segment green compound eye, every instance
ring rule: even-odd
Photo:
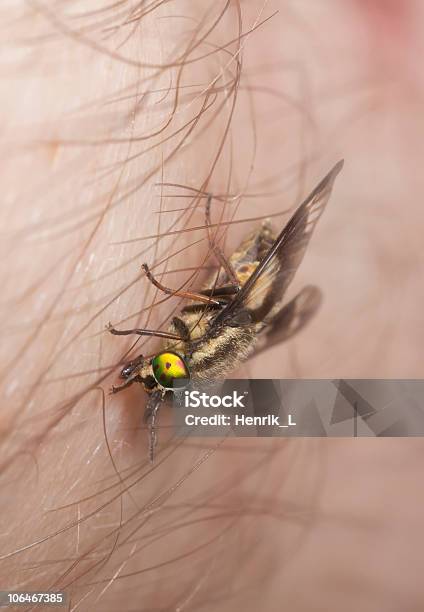
[[[170,389],[174,388],[174,381],[181,379],[190,379],[190,373],[188,368],[182,357],[176,353],[168,352],[163,352],[154,357],[152,361],[153,375],[158,384],[165,388]]]

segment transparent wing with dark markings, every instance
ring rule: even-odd
[[[329,199],[335,179],[343,167],[342,159],[333,168],[321,181],[298,208],[274,242],[255,270],[232,301],[224,307],[213,322],[218,324],[232,317],[237,310],[248,309],[253,321],[262,321],[275,304],[282,299],[303,258],[306,249],[315,227]]]
[[[320,290],[314,286],[306,286],[289,302],[278,311],[273,317],[265,331],[264,344],[255,351],[255,355],[268,349],[277,344],[287,341],[295,335],[306,326],[316,313],[320,306],[322,301],[322,295]]]

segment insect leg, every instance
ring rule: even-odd
[[[211,224],[210,211],[212,199],[212,195],[210,193],[207,200],[205,212],[207,232],[208,234],[209,246],[213,251],[218,261],[224,269],[228,277],[231,281],[234,287],[236,287],[236,292],[240,289],[240,285],[241,286],[234,269],[230,262],[225,255],[223,251],[219,245],[215,243],[213,237],[212,237],[210,228]]]
[[[187,341],[190,340],[190,331],[188,327],[184,321],[180,318],[175,316],[174,318],[173,316],[172,322],[174,327],[178,332],[182,338]]]
[[[219,299],[222,297],[234,296],[239,290],[239,285],[230,284],[232,285],[226,285],[218,287],[213,287],[209,289],[205,289],[201,290],[200,294],[207,296],[211,296],[217,299]]]
[[[118,330],[113,327],[109,322],[106,328],[111,334],[116,335],[130,335],[151,336],[158,337],[180,341],[185,339],[175,334],[154,330],[140,329]]]
[[[213,304],[220,305],[220,302],[204,295],[197,293],[186,291],[175,290],[168,288],[164,286],[158,281],[154,277],[150,271],[147,264],[143,264],[142,267],[147,277],[152,284],[166,294],[170,295],[177,296],[197,301],[208,304]]]
[[[149,426],[149,458],[151,464],[154,460],[154,450],[157,442],[156,427],[156,421],[162,400],[162,393],[159,391],[153,393],[150,397],[148,404],[147,404],[144,416],[144,420]]]
[[[134,378],[129,378],[122,383],[118,385],[115,385],[111,386],[109,393],[111,394],[115,394],[119,392],[128,387],[135,382],[135,378],[133,377]]]
[[[190,304],[184,307],[181,311],[183,313],[202,313],[213,312],[222,308],[226,303],[224,301],[218,306],[214,304],[210,305],[202,304]]]

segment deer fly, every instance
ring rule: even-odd
[[[192,303],[183,307],[179,315],[173,318],[167,331],[140,329],[117,330],[110,323],[107,330],[114,335],[154,336],[164,339],[163,349],[149,360],[140,355],[125,365],[119,376],[125,381],[110,390],[115,394],[137,381],[149,395],[144,417],[149,429],[149,459],[153,462],[156,439],[157,416],[162,402],[185,381],[209,381],[225,377],[247,359],[249,355],[289,339],[306,325],[316,312],[321,302],[321,292],[316,286],[306,286],[289,302],[283,303],[284,295],[301,262],[314,229],[329,199],[334,182],[343,165],[343,159],[335,165],[297,209],[277,237],[268,221],[264,221],[261,226],[246,238],[228,259],[212,238],[210,212],[212,196],[208,197],[206,208],[206,225],[210,247],[219,262],[219,269],[199,292],[175,291],[164,286],[154,278],[146,263],[142,267],[149,281],[164,293],[189,299]]]

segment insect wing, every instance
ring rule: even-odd
[[[245,308],[249,309],[253,321],[262,321],[272,308],[283,296],[301,262],[314,229],[329,199],[335,179],[343,167],[343,160],[340,160],[322,180],[298,208],[239,292],[229,304],[225,306],[215,319],[215,323],[220,323],[231,317],[237,309]]]
[[[265,341],[262,347],[259,348],[255,355],[268,349],[275,345],[286,341],[291,338],[307,325],[320,307],[322,300],[322,295],[320,290],[314,286],[306,286],[273,317],[265,334]]]

